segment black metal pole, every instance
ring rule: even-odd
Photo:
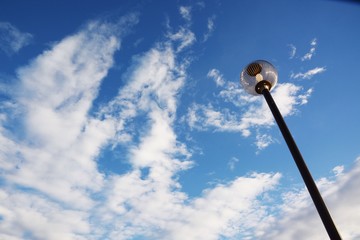
[[[341,240],[341,236],[340,236],[328,210],[314,181],[298,148],[283,118],[279,110],[268,89],[264,87],[261,92],[265,98],[268,105],[277,123],[284,138],[293,157],[303,179],[313,201],[322,221],[331,240]]]

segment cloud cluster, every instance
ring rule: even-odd
[[[318,43],[317,38],[315,38],[311,40],[310,45],[310,50],[303,55],[300,59],[302,61],[308,61],[312,59],[315,54],[317,46]],[[289,55],[289,59],[294,59],[295,57],[298,58],[297,54],[297,47],[293,44],[289,44],[287,45],[290,49]]]
[[[270,218],[259,225],[257,239],[292,239],[296,240],[305,239],[312,239],[319,240],[328,238],[326,231],[315,208],[312,203],[306,188],[300,188],[282,194],[283,204],[279,205],[280,215],[275,218]],[[334,177],[330,178],[323,178],[318,180],[317,184],[341,236],[345,239],[359,239],[360,233],[355,223],[360,222],[360,217],[357,213],[360,209],[355,196],[358,196],[360,192],[357,186],[360,184],[360,158],[357,158],[352,168],[347,172],[343,172],[344,166],[338,166],[334,168]]]
[[[313,216],[303,189],[283,194],[283,203],[278,211],[285,216],[278,222],[270,194],[280,183],[281,173],[250,173],[204,190],[201,196],[190,198],[182,189],[179,181],[180,173],[191,168],[193,164],[190,148],[179,140],[174,125],[179,120],[176,115],[179,104],[179,97],[187,79],[186,69],[190,61],[180,53],[197,39],[188,25],[166,34],[167,38],[145,53],[136,56],[124,77],[126,81],[114,98],[97,109],[93,105],[103,80],[114,63],[114,54],[119,50],[124,33],[139,21],[137,15],[127,15],[116,24],[92,22],[79,32],[60,41],[17,72],[18,83],[13,86],[9,100],[1,103],[0,126],[0,239],[62,239],[66,240],[99,239],[223,239],[267,239],[267,235],[279,239],[287,239],[294,234],[304,234],[302,224],[293,224],[298,217],[307,223],[312,221]],[[271,115],[262,99],[247,95],[234,83],[225,81],[215,69],[208,77],[220,77],[218,98],[245,109],[239,114],[227,109],[219,110],[214,106],[194,103],[189,109],[187,117],[190,126],[197,129],[224,131],[240,131],[245,137],[255,130],[259,149],[265,147],[273,141],[269,135],[261,133],[259,129],[274,124]],[[334,212],[345,237],[356,238],[359,233],[355,225],[349,224],[360,221],[353,210],[359,207],[352,195],[358,194],[359,174],[359,159],[354,168],[345,174],[341,166],[334,169],[336,179],[320,179],[319,184]],[[296,112],[296,107],[307,102],[312,90],[304,91],[301,87],[288,83],[279,85],[273,95],[285,117]],[[114,171],[99,171],[101,150],[117,144],[127,147],[120,159],[129,163],[129,170],[121,173]],[[322,229],[318,227],[312,234],[322,236]],[[232,158],[228,167],[233,168],[238,159]],[[339,212],[346,212],[342,219]]]
[[[135,118],[148,119],[140,125],[146,125],[146,130],[139,137],[139,141],[130,143],[129,161],[133,169],[126,174],[111,176],[106,187],[106,199],[97,216],[104,225],[109,226],[110,230],[104,230],[100,238],[121,239],[128,239],[135,236],[145,236],[149,239],[216,239],[220,236],[232,236],[239,233],[238,229],[239,225],[253,227],[256,223],[256,219],[261,219],[266,211],[254,211],[261,204],[255,199],[267,190],[271,189],[279,182],[280,174],[253,174],[247,177],[240,177],[224,185],[219,185],[212,189],[204,190],[204,196],[192,200],[182,191],[176,176],[180,171],[188,169],[193,164],[189,159],[191,155],[186,146],[178,141],[173,125],[176,118],[177,101],[178,95],[184,85],[187,60],[176,59],[176,40],[170,36],[168,41],[155,47],[136,60],[128,79],[128,84],[121,89],[117,97],[109,103],[109,107],[103,110],[103,114],[116,118],[123,123],[120,134],[126,134],[127,124],[133,124]],[[228,201],[231,193],[233,201]],[[247,219],[255,219],[249,223]]]
[[[21,140],[22,144],[11,151],[14,156],[6,161],[13,161],[11,168],[6,169],[5,177],[15,183],[42,191],[53,197],[69,203],[75,201],[78,206],[91,207],[91,203],[87,197],[87,189],[91,186],[96,190],[101,184],[101,178],[96,169],[96,165],[91,160],[98,153],[102,140],[106,140],[106,136],[112,129],[95,119],[88,119],[87,114],[96,95],[100,82],[106,75],[108,70],[113,65],[113,54],[119,47],[119,41],[112,33],[112,29],[107,26],[96,23],[92,23],[83,31],[62,41],[51,50],[44,53],[38,57],[28,66],[18,70],[19,83],[14,98],[17,105],[23,112],[18,116],[23,136],[19,139],[11,139],[17,141]],[[12,159],[17,159],[16,163]]]
[[[0,163],[2,184],[7,191],[2,190],[1,226],[4,239],[36,238],[41,239],[56,239],[60,236],[64,239],[81,239],[81,235],[90,232],[89,211],[96,204],[91,195],[100,190],[104,183],[103,175],[98,171],[95,160],[104,144],[112,137],[114,130],[112,122],[89,117],[89,111],[96,96],[102,79],[106,76],[109,69],[113,64],[113,55],[120,46],[120,35],[138,20],[132,15],[123,18],[117,26],[96,22],[89,23],[85,29],[60,41],[50,50],[46,51],[35,59],[27,66],[19,69],[17,73],[18,81],[12,92],[10,103],[1,105],[6,110],[2,117]],[[17,124],[16,128],[5,128],[12,122]]]
[[[168,34],[168,39],[142,55],[138,56],[126,76],[128,80],[113,100],[101,107],[97,114],[89,114],[101,83],[114,63],[114,54],[120,47],[122,33],[138,21],[136,15],[126,16],[118,25],[92,22],[79,32],[64,39],[32,61],[28,66],[20,68],[17,73],[18,82],[9,101],[0,106],[7,111],[1,115],[0,140],[1,144],[0,159],[2,189],[0,193],[1,238],[12,239],[129,239],[141,236],[151,239],[196,239],[203,237],[216,240],[219,236],[232,236],[238,234],[240,224],[246,229],[254,226],[264,215],[266,211],[255,211],[262,203],[256,199],[265,192],[274,188],[280,179],[280,174],[254,173],[245,177],[239,177],[228,183],[205,190],[203,196],[191,200],[183,191],[177,179],[178,173],[191,167],[190,153],[185,145],[177,140],[177,135],[173,128],[178,104],[178,96],[185,82],[187,59],[178,59],[176,54],[183,48],[177,46],[189,46],[190,30],[181,28],[176,34]],[[97,162],[101,149],[110,143],[117,144],[127,144],[127,160],[131,167],[128,172],[121,174],[114,172],[105,174],[99,171]],[[9,128],[11,120],[19,124],[17,128]],[[135,133],[131,125],[140,130]]]
[[[310,48],[309,52],[308,52],[300,59],[303,61],[307,60],[311,60],[314,54],[315,54],[317,44],[317,40],[315,37],[310,43],[311,48]]]
[[[238,84],[231,82],[226,82],[218,69],[211,69],[207,76],[213,78],[217,86],[222,87],[217,97],[223,101],[230,103],[237,108],[220,108],[210,104],[205,105],[196,103],[189,107],[187,117],[187,122],[191,129],[203,131],[211,130],[225,132],[241,132],[244,137],[250,136],[251,132],[255,131],[256,135],[256,139],[255,144],[260,151],[270,145],[273,141],[272,137],[258,130],[265,129],[274,125],[274,119],[264,99],[259,97],[248,95]],[[297,112],[297,106],[306,104],[308,99],[311,95],[312,89],[305,91],[301,87],[291,83],[286,83],[277,85],[272,94],[281,112],[284,117],[290,116]]]
[[[326,71],[326,67],[316,67],[314,68],[309,70],[305,72],[291,73],[290,78],[293,79],[310,79],[316,75],[322,73]],[[318,43],[316,38],[314,38],[310,43],[310,47],[311,45],[310,51],[306,53],[303,57],[299,58],[301,59],[301,61],[311,60],[314,54],[315,54],[316,48]],[[290,57],[288,58],[292,59],[295,58],[297,49],[293,44],[288,44],[288,45],[290,48]]]
[[[8,22],[0,22],[0,49],[6,53],[7,55],[11,55],[18,52],[24,47],[30,44],[33,37],[33,35],[29,33],[22,32],[10,23]]]

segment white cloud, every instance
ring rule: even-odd
[[[239,103],[235,100],[234,105],[243,107],[242,111],[233,112],[226,108],[224,108],[217,110],[214,106],[210,105],[193,104],[189,109],[187,117],[189,126],[194,129],[203,130],[213,129],[217,131],[222,131],[241,132],[243,136],[247,137],[251,134],[251,130],[261,127],[266,127],[271,126],[275,123],[273,117],[264,99],[260,96],[258,97],[239,97]],[[296,112],[296,106],[306,103],[311,94],[311,90],[301,95],[301,87],[288,83],[284,84],[278,84],[272,94],[283,116],[286,117],[292,115]],[[233,95],[233,91],[241,96],[242,91],[233,86],[233,84],[227,84],[228,88],[226,92],[221,91],[220,96],[223,97],[227,101],[231,100]],[[259,134],[257,147],[261,148],[270,143],[269,137],[264,137]],[[259,141],[267,139],[266,144],[264,145],[265,141]]]
[[[310,43],[311,48],[310,48],[309,52],[304,55],[301,59],[303,61],[307,60],[311,60],[314,54],[315,54],[317,44],[317,40],[315,37]]]
[[[85,240],[87,238],[83,236],[90,231],[90,226],[87,220],[87,213],[79,210],[69,209],[65,209],[60,205],[45,198],[34,194],[30,194],[23,192],[6,189],[6,191],[2,189],[0,192],[0,198],[1,202],[0,209],[0,214],[2,218],[2,222],[0,225],[0,239],[12,239],[17,240],[24,239],[65,239],[63,240],[81,239]]]
[[[231,113],[228,109],[217,110],[211,105],[206,105],[194,104],[188,109],[188,113],[187,117],[189,126],[192,128],[200,130],[207,130],[210,128],[220,131],[242,131],[243,129],[239,124],[240,120],[238,118],[235,113]]]
[[[69,37],[60,42],[51,50],[44,53],[35,59],[29,66],[22,68],[18,71],[19,84],[15,98],[19,105],[25,111],[22,115],[23,129],[26,138],[15,158],[21,158],[23,162],[6,173],[7,179],[19,184],[40,190],[65,202],[72,202],[78,206],[89,207],[91,203],[88,199],[86,189],[97,189],[101,183],[101,176],[96,169],[96,165],[91,159],[98,154],[99,148],[112,132],[111,122],[100,122],[95,119],[88,119],[87,114],[96,95],[100,82],[106,75],[108,70],[113,65],[113,54],[119,47],[119,40],[113,35],[114,29],[99,23],[91,23],[86,29],[79,33]]]
[[[225,84],[225,80],[224,80],[222,75],[219,70],[215,69],[212,69],[208,72],[207,77],[212,78],[215,82],[217,86],[223,86]]]
[[[171,189],[150,178],[142,179],[139,172],[134,172],[116,178],[110,188],[109,202],[106,207],[113,211],[113,215],[107,215],[101,214],[103,223],[111,226],[112,232],[106,236],[112,239],[128,239],[137,235],[146,236],[147,239],[185,239],[194,240],[202,238],[207,239],[217,239],[221,236],[230,237],[237,235],[251,235],[250,229],[256,226],[266,216],[267,208],[258,198],[266,192],[271,190],[277,185],[281,174],[263,174],[255,173],[245,177],[240,177],[226,184],[220,184],[211,189],[205,190],[202,197],[191,200],[183,193],[175,189]],[[109,213],[107,208],[104,213]]]
[[[311,41],[310,45],[312,46],[316,46],[317,44],[317,39],[315,38]]]
[[[16,186],[20,191],[10,190],[2,193],[3,200],[1,206],[2,226],[7,238],[24,238],[69,239],[87,239],[81,238],[81,234],[88,234],[90,230],[87,211],[93,207],[95,202],[91,195],[100,190],[103,185],[103,175],[98,171],[95,159],[98,155],[101,147],[113,136],[115,125],[112,119],[101,120],[89,117],[88,113],[96,96],[101,81],[106,75],[108,70],[113,64],[113,56],[115,51],[119,49],[121,35],[126,29],[138,21],[134,15],[130,15],[120,20],[118,25],[112,25],[95,22],[88,24],[86,28],[76,34],[66,38],[32,61],[30,65],[19,69],[17,73],[18,83],[13,92],[12,99],[17,109],[8,108],[3,121],[14,121],[18,123],[17,128],[6,130],[2,127],[0,139],[1,143],[0,166],[2,173],[3,186]],[[6,122],[1,123],[8,126]]]
[[[324,67],[316,67],[316,68],[306,71],[308,72],[302,73],[292,73],[290,77],[293,79],[299,79],[297,78],[304,79],[310,79],[315,75],[319,74],[326,71],[326,68]]]
[[[100,238],[127,239],[139,235],[144,236],[149,239],[185,239],[199,239],[202,235],[209,239],[216,239],[221,235],[231,236],[238,233],[237,228],[240,224],[246,226],[256,224],[256,220],[264,215],[264,211],[248,210],[259,208],[260,202],[254,200],[265,191],[272,189],[278,182],[281,174],[254,174],[248,177],[240,177],[225,185],[220,185],[212,189],[206,190],[204,196],[193,200],[189,199],[187,195],[181,191],[180,186],[175,177],[179,171],[189,168],[192,163],[188,160],[191,155],[185,146],[178,141],[173,127],[177,105],[177,96],[184,84],[185,76],[183,63],[175,58],[175,52],[170,41],[149,51],[135,61],[132,73],[127,76],[128,82],[119,92],[118,96],[110,103],[108,108],[104,111],[125,122],[124,126],[145,113],[147,121],[140,124],[147,127],[140,136],[139,142],[133,142],[129,155],[129,161],[134,169],[123,175],[114,175],[108,182],[106,186],[106,201],[99,211],[96,217],[109,228]],[[231,198],[229,202],[229,195],[234,191]],[[248,219],[255,219],[250,224]],[[209,221],[204,221],[204,217]]]
[[[258,150],[262,150],[274,142],[271,136],[258,131],[262,128],[267,128],[274,124],[274,119],[264,99],[260,96],[253,96],[248,94],[237,84],[233,82],[227,82],[222,75],[217,69],[211,69],[207,76],[213,78],[217,85],[223,88],[217,96],[224,101],[232,104],[240,109],[231,111],[229,108],[218,108],[212,104],[204,105],[195,103],[189,107],[186,120],[191,129],[196,129],[202,131],[210,130],[225,132],[241,132],[244,137],[250,136],[252,131],[256,129],[256,137],[255,144]],[[284,117],[292,115],[296,112],[296,107],[307,103],[314,89],[309,89],[304,93],[301,87],[290,83],[283,84],[278,84],[272,93],[279,109]]]
[[[170,39],[174,41],[179,43],[179,45],[177,48],[177,52],[181,52],[184,48],[188,47],[193,44],[196,40],[195,34],[187,28],[181,27],[179,31],[175,33],[169,33],[168,36]]]
[[[228,164],[227,164],[230,170],[233,171],[235,168],[236,163],[240,162],[239,161],[239,159],[235,157],[233,157],[229,160]]]
[[[295,46],[292,44],[288,44],[288,45],[290,48],[289,58],[292,59],[294,58],[296,54],[296,50],[297,50]]]
[[[261,237],[260,227],[267,228],[260,223],[271,225],[271,207],[267,202],[267,194],[277,186],[282,175],[278,173],[253,173],[207,189],[198,198],[191,198],[182,191],[178,178],[180,172],[192,167],[191,151],[180,141],[174,128],[180,95],[185,83],[188,59],[182,59],[178,53],[195,41],[192,31],[184,27],[174,34],[168,34],[168,39],[142,55],[138,55],[124,77],[127,81],[120,89],[117,96],[93,115],[89,114],[102,80],[113,65],[114,54],[119,48],[123,31],[137,22],[137,17],[133,15],[124,18],[116,25],[94,22],[78,33],[64,39],[17,72],[18,81],[11,102],[1,103],[1,108],[7,111],[0,114],[0,167],[2,172],[0,196],[0,238],[9,239],[121,239],[141,238],[152,239],[215,239],[224,238],[251,239],[255,231]],[[238,90],[234,84],[225,82],[219,95],[225,100],[246,108],[239,114],[227,109],[220,111],[211,105],[194,104],[189,111],[189,125],[195,127],[212,128],[222,131],[240,131],[246,136],[255,128],[274,124],[270,113],[262,98],[236,97]],[[128,150],[121,158],[128,161],[130,168],[126,173],[103,173],[99,171],[97,162],[101,148],[110,142],[114,144],[125,144]],[[297,105],[305,103],[311,92],[302,93],[301,87],[291,84],[279,84],[273,95],[284,115],[294,114]],[[341,166],[335,169],[348,187],[350,179],[346,180],[349,174],[340,174]],[[263,147],[270,140],[266,135],[258,135]],[[6,127],[14,119],[18,124],[16,129]],[[332,186],[328,181],[322,181],[323,187]],[[291,202],[292,196],[288,193],[287,202]]]
[[[31,40],[32,40],[33,36],[32,34],[19,31],[17,28],[10,23],[6,22],[0,22],[0,49],[3,50],[6,54],[11,55],[18,52],[24,47],[30,44]]]
[[[259,97],[252,95],[248,94],[243,88],[239,87],[239,84],[234,82],[226,82],[226,84],[222,90],[220,91],[219,96],[220,97],[226,102],[230,103],[238,107],[243,107],[247,105],[252,103],[256,103],[259,99]]]
[[[311,60],[312,57],[315,51],[315,48],[311,48],[310,50],[311,51],[307,53],[300,59],[303,61],[307,60]]]
[[[215,16],[211,16],[213,17],[208,18],[207,25],[207,31],[204,35],[204,40],[202,41],[206,42],[212,34],[214,32],[215,26],[215,22],[214,24],[215,18]]]
[[[308,100],[312,94],[314,90],[312,89],[314,88],[309,88],[311,89],[308,89],[305,93],[298,96],[298,97],[300,101],[300,105],[303,105],[308,103]]]
[[[181,6],[179,9],[181,15],[185,20],[190,21],[191,21],[191,7],[189,6]]]
[[[281,214],[275,218],[280,219],[275,222],[270,220],[259,225],[257,239],[300,239],[328,239],[326,231],[314,206],[310,199],[307,189],[303,188],[289,192],[283,195],[284,204],[280,206]],[[339,232],[343,239],[358,239],[360,235],[357,224],[360,220],[359,213],[360,209],[357,201],[357,197],[360,193],[358,186],[360,183],[360,159],[358,158],[355,162],[354,166],[347,172],[343,172],[343,166],[334,167],[335,179],[329,178],[320,179],[317,183],[320,190]],[[342,174],[337,174],[339,170]]]
[[[261,134],[257,133],[256,137],[256,141],[255,143],[258,149],[261,150],[267,147],[272,143],[274,142],[273,138],[270,135],[266,134]]]
[[[335,176],[339,176],[343,174],[344,170],[345,169],[343,165],[339,166],[335,166],[337,167],[333,168],[333,172]]]
[[[266,215],[266,208],[256,199],[266,191],[271,190],[278,182],[281,176],[280,174],[259,174],[255,173],[248,177],[239,177],[232,182],[225,185],[219,185],[212,189],[204,191],[204,197],[196,199],[192,202],[189,208],[182,209],[183,215],[179,222],[172,225],[169,235],[164,239],[187,239],[191,240],[200,239],[205,239],[214,240],[223,237],[231,238],[240,235],[245,238],[251,236],[252,233],[247,231],[257,225]]]

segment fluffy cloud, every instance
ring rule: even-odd
[[[272,189],[277,183],[282,175],[278,174],[259,174],[255,173],[247,177],[240,177],[226,185],[219,185],[212,189],[206,190],[204,197],[194,200],[188,208],[183,209],[183,215],[180,222],[173,225],[168,237],[165,239],[205,239],[214,240],[220,237],[227,237],[229,238],[239,236],[243,238],[251,237],[252,233],[247,230],[254,227],[262,220],[266,217],[266,207],[262,205],[258,199],[263,193]]]
[[[216,85],[221,88],[217,96],[219,101],[229,103],[237,108],[223,107],[219,108],[213,104],[202,104],[194,103],[188,108],[188,112],[186,117],[186,121],[192,130],[206,131],[210,130],[224,132],[241,132],[244,137],[250,136],[252,132],[255,132],[255,145],[259,151],[264,149],[275,141],[270,135],[263,132],[263,130],[268,128],[274,124],[274,120],[266,102],[262,97],[247,94],[237,83],[226,81],[218,69],[212,69],[208,72],[207,76],[214,79]],[[297,112],[297,107],[307,103],[313,91],[312,87],[305,91],[301,87],[291,83],[285,83],[277,85],[272,94],[284,118],[290,116]]]
[[[195,103],[190,107],[186,118],[190,128],[204,131],[210,129],[218,131],[241,132],[243,136],[248,137],[251,133],[251,131],[265,127],[266,128],[274,124],[274,119],[264,99],[260,97],[251,96],[243,91],[238,84],[230,82],[225,83],[220,81],[224,87],[220,92],[218,96],[227,102],[231,103],[237,107],[241,107],[241,110],[237,109],[232,111],[228,108],[218,109],[211,104],[205,105]],[[296,107],[306,103],[313,90],[307,90],[304,94],[301,87],[290,83],[285,83],[277,85],[272,94],[281,112],[284,117],[292,115],[296,112]],[[256,131],[256,144],[259,149],[263,149],[273,142],[270,136]],[[219,81],[217,78],[221,77],[220,72],[214,75],[214,71],[210,71],[208,75],[215,77],[215,80]]]
[[[78,239],[88,239],[82,236],[90,231],[90,226],[87,221],[88,215],[86,212],[70,208],[65,208],[55,202],[50,201],[45,197],[35,194],[30,194],[23,191],[19,191],[7,189],[2,189],[0,192],[0,201],[1,199],[0,212],[2,221],[0,225],[0,239],[12,239],[16,240],[25,239],[63,239],[67,240]]]
[[[1,213],[2,219],[2,226],[10,226],[13,230],[7,235],[15,238],[34,238],[56,239],[61,235],[63,239],[73,239],[89,231],[86,211],[94,207],[94,200],[90,197],[94,192],[98,191],[103,184],[103,176],[97,169],[95,159],[101,148],[113,135],[114,127],[112,120],[101,120],[89,117],[88,113],[96,96],[101,81],[107,74],[108,69],[113,66],[113,56],[115,51],[119,49],[121,35],[126,29],[137,21],[136,16],[130,15],[120,20],[118,25],[112,25],[95,22],[89,23],[84,30],[61,41],[50,50],[45,52],[31,62],[31,64],[18,70],[17,74],[18,82],[12,96],[11,104],[4,104],[6,113],[3,117],[1,132],[1,157],[0,164],[4,186],[16,186],[17,191],[2,192],[3,204]],[[19,127],[8,130],[2,126],[9,126],[9,120],[17,123]],[[28,204],[22,204],[26,198]]]
[[[0,22],[0,49],[6,53],[6,54],[11,55],[14,53],[16,53],[26,46],[29,45],[33,37],[31,33],[25,33],[20,31],[14,26],[10,23],[6,22]]]
[[[279,206],[280,212],[280,216],[275,217],[279,220],[275,221],[271,218],[259,225],[257,239],[300,239],[328,239],[326,231],[314,206],[313,205],[306,188],[294,190],[283,194],[283,204]],[[358,239],[360,235],[358,228],[355,223],[360,222],[359,210],[359,206],[354,196],[358,196],[360,192],[358,186],[360,183],[360,158],[357,158],[353,167],[347,172],[343,172],[343,166],[334,167],[334,172],[335,176],[332,178],[322,178],[316,182],[321,192],[341,236],[345,239]]]
[[[139,21],[135,15],[128,15],[116,24],[92,22],[79,32],[62,40],[17,72],[18,83],[12,89],[11,100],[1,103],[0,126],[0,163],[1,173],[0,208],[0,238],[9,239],[138,239],[214,239],[225,238],[250,239],[254,236],[261,238],[271,225],[276,217],[272,215],[273,204],[269,204],[269,195],[278,185],[281,178],[281,173],[251,173],[204,190],[201,196],[191,198],[182,190],[179,180],[180,172],[193,167],[191,152],[186,145],[179,140],[174,125],[178,119],[176,115],[179,104],[179,96],[184,87],[189,59],[180,57],[179,53],[195,41],[194,33],[188,27],[180,27],[178,32],[167,34],[165,41],[157,44],[150,50],[133,58],[133,63],[124,76],[125,82],[114,99],[97,109],[92,109],[102,81],[114,63],[114,54],[119,48],[124,31]],[[239,115],[229,110],[220,111],[211,105],[194,104],[188,113],[189,124],[195,128],[214,129],[221,131],[240,131],[246,136],[258,128],[274,124],[271,115],[261,98],[247,96],[233,83],[225,82],[217,95],[226,102],[234,102],[234,106],[244,106],[245,110]],[[305,104],[312,91],[303,92],[302,88],[292,84],[279,84],[274,93],[274,97],[285,117],[294,114],[297,105]],[[101,149],[111,143],[127,147],[121,159],[128,162],[129,168],[126,172],[100,172],[98,164]],[[344,174],[341,167],[336,167],[336,175],[346,187],[360,174],[354,170]],[[287,211],[296,197],[297,192],[285,194],[281,210]],[[335,196],[338,188],[332,188],[332,182],[325,180],[320,181],[328,196]],[[286,220],[273,231],[280,236],[289,236],[282,227],[294,223],[290,217]],[[259,147],[265,146],[272,138],[259,132]],[[351,226],[344,236],[357,236],[356,226]],[[355,192],[353,184],[349,189],[349,196]],[[306,200],[297,198],[305,203],[298,206],[306,206]],[[350,202],[350,206],[356,207],[355,203]],[[349,197],[344,202],[354,199]]]
[[[173,128],[178,95],[184,84],[185,77],[184,65],[188,61],[183,62],[176,58],[175,51],[172,46],[175,40],[171,38],[164,44],[160,44],[156,47],[135,60],[132,73],[128,76],[128,84],[121,89],[118,95],[102,113],[106,115],[111,115],[125,123],[122,131],[125,131],[127,124],[131,124],[131,119],[142,118],[145,114],[147,120],[140,125],[146,125],[146,129],[140,136],[138,142],[132,142],[129,153],[129,161],[132,166],[133,170],[123,175],[114,175],[108,181],[106,189],[106,200],[96,218],[110,228],[104,231],[99,238],[126,239],[139,235],[145,236],[149,239],[183,239],[186,235],[186,239],[217,239],[219,235],[233,236],[238,233],[237,228],[240,222],[245,225],[250,224],[245,219],[257,219],[262,218],[265,212],[258,212],[248,208],[255,209],[261,204],[255,199],[265,191],[273,188],[280,178],[280,174],[253,174],[248,177],[240,177],[225,185],[219,185],[215,188],[206,190],[204,196],[191,200],[185,193],[181,192],[181,187],[176,180],[176,176],[179,171],[190,168],[192,162],[188,160],[191,155],[185,146],[179,142]],[[229,202],[229,196],[233,191],[237,192]],[[210,221],[203,221],[204,217]],[[255,220],[251,223],[256,224]]]
[[[101,82],[112,65],[115,51],[119,49],[122,29],[136,23],[137,19],[131,16],[120,27],[96,22],[90,23],[85,29],[74,35],[66,38],[18,71],[18,84],[11,101],[1,106],[7,111],[1,117],[1,164],[4,189],[0,193],[2,203],[0,207],[2,237],[10,239],[34,238],[43,239],[86,239],[93,238],[128,239],[140,235],[155,239],[168,238],[179,239],[190,230],[194,234],[187,239],[196,239],[201,235],[215,239],[220,235],[232,235],[237,234],[235,220],[244,217],[261,218],[263,213],[253,211],[249,212],[249,207],[256,208],[260,203],[254,200],[265,191],[273,188],[279,180],[280,174],[256,174],[246,177],[240,177],[229,183],[207,190],[204,196],[191,200],[182,192],[176,176],[178,172],[191,167],[190,154],[185,145],[178,141],[173,127],[178,101],[178,95],[184,84],[187,60],[179,61],[175,53],[180,50],[177,46],[188,46],[191,42],[185,37],[176,37],[170,34],[168,40],[135,59],[128,77],[128,83],[120,89],[117,97],[101,108],[95,116],[88,115]],[[123,145],[124,136],[135,136],[128,128],[136,118],[147,119],[140,125],[144,127],[136,140],[128,137],[128,160],[133,169],[122,175],[116,173],[105,175],[98,171],[96,160],[102,147],[109,141]],[[10,119],[20,123],[21,130],[5,129]],[[228,202],[228,195],[235,190],[239,193]],[[208,222],[201,221],[203,216],[213,220]],[[208,232],[208,224],[217,227]],[[218,207],[228,211],[218,211]]]
[[[121,176],[114,180],[110,190],[109,199],[105,213],[113,212],[114,215],[102,215],[103,219],[101,221],[112,228],[112,232],[105,236],[114,239],[127,239],[137,235],[145,236],[149,239],[188,239],[193,240],[201,238],[206,239],[217,239],[221,236],[232,237],[237,235],[246,236],[253,234],[249,229],[253,228],[263,219],[267,217],[267,208],[260,200],[262,195],[276,186],[281,176],[280,174],[261,174],[255,173],[245,177],[240,177],[226,184],[218,185],[213,188],[204,191],[204,196],[190,200],[185,194],[177,190],[168,188],[150,178],[141,179],[140,172],[134,172]]]

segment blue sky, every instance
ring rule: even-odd
[[[360,4],[349,1],[178,1],[43,1],[5,1],[0,4],[0,239],[175,239],[326,239],[327,235],[283,139],[263,98],[247,94],[239,84],[240,73],[247,64],[256,59],[266,59],[278,69],[279,81],[272,94],[280,109],[326,202],[341,235],[346,239],[360,239],[359,220],[360,151],[359,144],[360,97],[356,88],[358,79]]]

